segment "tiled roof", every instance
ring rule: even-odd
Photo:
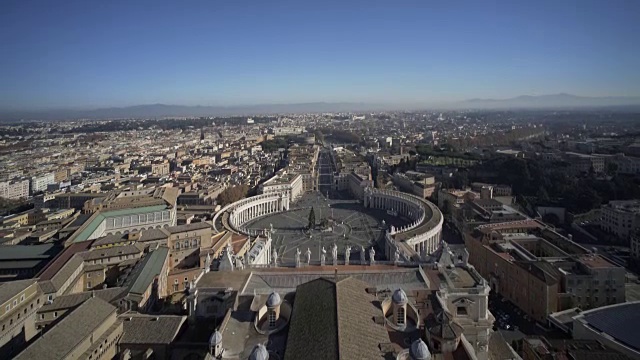
[[[130,344],[169,344],[174,341],[180,330],[183,326],[186,320],[186,316],[162,315],[146,315],[130,312],[126,312],[118,317],[123,320],[124,332],[122,337],[119,343],[121,347],[125,347]]]
[[[47,312],[76,307],[91,298],[96,297],[110,303],[124,295],[126,289],[121,287],[115,287],[106,289],[84,292],[73,294],[60,296],[54,299],[54,301],[50,304],[46,304],[37,312]]]
[[[204,222],[195,222],[197,223],[193,223],[182,225],[170,227],[167,228],[167,231],[171,233],[176,233],[189,231],[193,231],[197,230],[210,228],[211,229],[213,228],[211,224]]]
[[[24,280],[20,280],[3,283],[0,286],[0,305],[9,300],[33,284],[36,281],[33,279],[26,279]]]
[[[144,250],[144,245],[139,243],[134,243],[136,244],[121,246],[115,246],[107,248],[99,249],[95,249],[88,251],[83,252],[78,254],[85,260],[83,261],[88,261],[117,256],[122,255],[141,254]]]
[[[116,311],[115,307],[98,298],[91,298],[85,302],[64,318],[17,356],[13,359],[20,360],[29,360],[33,359],[44,360],[56,360],[65,358],[69,353],[89,336],[111,316]]]

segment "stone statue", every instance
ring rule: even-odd
[[[267,238],[270,242],[272,238],[271,237],[272,231],[268,231],[267,234]]]
[[[308,248],[306,252],[306,256],[307,264],[310,265],[311,257],[311,250]]]
[[[300,258],[301,252],[299,248],[296,248],[295,259],[295,266],[300,268],[301,264]]]
[[[397,265],[400,261],[400,255],[399,248],[396,247],[395,251],[394,260],[395,264]]]
[[[270,232],[273,232],[274,230],[273,225],[274,224],[270,223]]]
[[[373,247],[372,247],[369,252],[370,258],[370,265],[374,265],[375,263],[375,251]]]
[[[365,249],[362,245],[360,251],[360,259],[361,265],[364,265],[366,261],[366,256]]]
[[[462,259],[463,265],[467,266],[468,264],[469,257],[469,253],[467,249],[466,248],[463,250]]]
[[[278,254],[276,249],[273,249],[272,255],[273,265],[275,267],[277,267]]]
[[[205,273],[208,273],[210,271],[211,265],[211,261],[212,261],[210,253],[207,253],[207,256],[205,260]]]
[[[336,264],[337,266],[337,245],[334,243],[332,247],[332,257],[334,267]]]
[[[391,229],[391,234],[395,234],[395,232],[396,230],[394,225],[391,225],[390,231]]]
[[[325,266],[326,258],[326,251],[324,247],[324,245],[321,250],[321,256],[320,260],[321,262],[321,266]]]
[[[350,255],[351,247],[349,246],[347,246],[345,250],[345,265],[349,265]]]

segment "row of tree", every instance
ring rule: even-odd
[[[221,206],[225,206],[232,203],[240,200],[244,198],[248,195],[250,188],[248,185],[243,184],[241,185],[236,185],[228,188],[221,192],[217,197],[217,201]]]

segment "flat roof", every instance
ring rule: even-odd
[[[3,246],[0,252],[0,261],[6,260],[13,261],[17,261],[23,259],[27,260],[48,259],[55,255],[53,249],[55,245],[53,244],[40,244],[38,245],[21,245]]]

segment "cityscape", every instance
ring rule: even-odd
[[[249,360],[432,360],[640,360],[640,91],[636,65],[626,68],[627,59],[637,59],[637,48],[563,69],[548,52],[524,80],[504,69],[521,58],[504,56],[497,65],[483,64],[493,84],[480,92],[475,86],[449,87],[435,68],[392,59],[385,49],[410,57],[416,49],[408,44],[429,32],[411,21],[424,17],[439,23],[423,26],[440,31],[439,20],[456,21],[457,7],[418,4],[362,8],[348,4],[326,4],[336,14],[328,18],[324,7],[283,5],[160,4],[149,7],[109,3],[97,7],[67,3],[56,9],[9,1],[0,23],[14,38],[0,37],[13,55],[0,62],[0,114],[0,359],[181,360],[216,359]],[[581,33],[588,19],[602,18],[602,37],[575,38],[600,52],[628,41],[639,25],[630,15],[638,6],[586,5],[584,13],[547,3],[540,8],[507,4],[491,10],[468,7],[465,12],[491,17],[497,28],[477,30],[490,37],[485,46],[503,52],[498,29],[526,36],[532,49],[567,47],[565,56],[587,57],[575,43],[563,42],[562,36]],[[538,22],[504,20],[528,12],[559,12],[546,20],[549,29],[564,29],[556,39],[528,31]],[[334,70],[326,70],[322,45],[339,43]],[[263,17],[223,40],[216,30]],[[126,43],[129,66],[111,58]],[[433,75],[434,82],[422,88],[404,76],[421,78]],[[475,29],[443,33],[455,43]],[[226,53],[233,41],[256,50]],[[210,36],[217,48],[208,54],[200,41]],[[307,39],[319,46],[306,63]],[[152,56],[158,48],[171,53],[164,61]],[[440,54],[453,62],[457,54],[452,47]],[[153,35],[144,25],[168,25]],[[40,59],[26,54],[47,47]],[[187,81],[166,80],[174,71]],[[379,83],[386,73],[398,83]],[[567,29],[556,21],[569,16]],[[153,23],[137,16],[149,12]],[[255,64],[244,55],[265,59]],[[618,65],[598,63],[619,58]],[[485,62],[484,53],[472,61]]]

